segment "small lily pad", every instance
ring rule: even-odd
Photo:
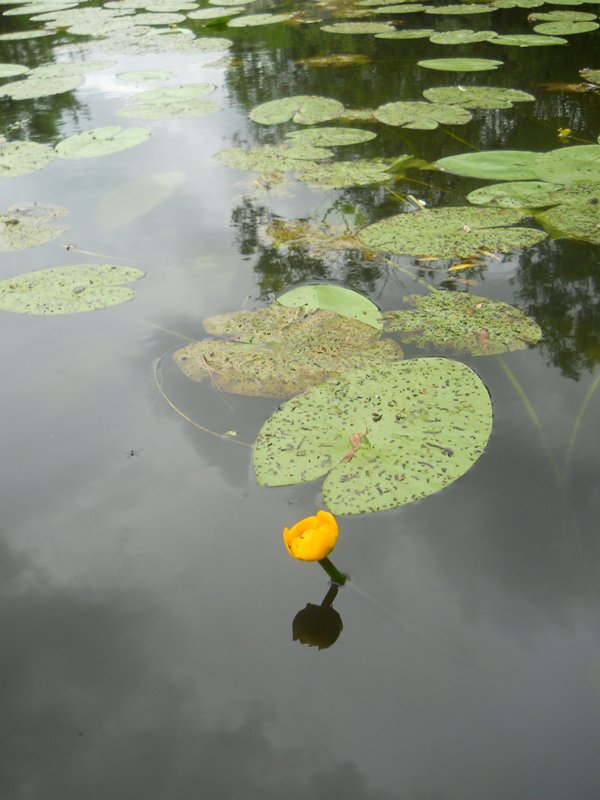
[[[492,407],[488,392],[476,373],[463,363],[441,358],[422,358],[352,372],[315,387],[283,404],[262,427],[254,447],[254,464],[257,480],[262,486],[278,486],[309,482],[324,476],[323,501],[334,514],[356,514],[374,512],[401,506],[435,493],[461,477],[483,453],[492,429]],[[362,433],[359,449],[349,449],[350,436]]]
[[[436,162],[437,167],[444,171],[463,176],[495,180],[501,179],[512,180],[535,180],[543,177],[535,172],[533,166],[540,154],[532,151],[498,150],[490,150],[462,154],[443,158]]]
[[[515,34],[513,35],[498,35],[492,40],[492,44],[519,47],[546,46],[567,44],[567,40],[560,37],[550,36],[539,34]]]
[[[415,343],[421,348],[451,350],[455,353],[477,355],[495,355],[524,348],[537,343],[541,337],[541,330],[535,321],[525,315],[518,309],[506,303],[462,292],[434,290],[425,295],[411,295],[403,300],[417,310],[411,311],[387,311],[383,317],[386,331],[399,332],[403,341]]]
[[[371,35],[394,31],[394,27],[390,23],[362,22],[341,22],[323,26],[322,25],[321,30],[328,32],[347,35]]]
[[[437,128],[439,124],[455,124],[459,125],[468,123],[472,118],[471,113],[463,108],[452,105],[444,105],[440,102],[408,101],[401,101],[382,105],[374,111],[376,119],[385,124],[390,125],[404,127],[409,129],[430,130]]]
[[[119,126],[107,126],[86,131],[64,139],[56,145],[56,153],[60,158],[71,159],[89,158],[111,154],[133,147],[142,143],[150,137],[151,133],[149,129],[144,127],[137,127],[123,128]]]
[[[536,33],[557,36],[563,36],[590,32],[596,30],[600,27],[597,22],[568,22],[549,22],[535,25],[533,29]]]
[[[66,209],[56,206],[33,204],[22,204],[10,207],[6,214],[0,215],[0,251],[7,251],[20,250],[42,245],[62,234],[66,229],[55,224],[58,219],[68,213]]]
[[[0,140],[0,177],[15,177],[37,171],[43,168],[55,158],[55,153],[48,145],[32,142],[8,142]]]
[[[457,30],[433,33],[430,38],[431,43],[446,45],[453,45],[473,43],[487,41],[493,38],[497,35],[494,31],[485,30],[475,31],[468,29]]]
[[[262,13],[262,14],[245,15],[236,17],[228,22],[228,26],[233,28],[250,27],[267,25],[280,23],[288,20],[291,18],[291,14]]]
[[[344,109],[343,104],[336,100],[319,96],[299,95],[266,102],[254,108],[249,115],[254,122],[265,125],[271,125],[291,121],[300,124],[311,125],[332,120],[340,116]]]
[[[294,171],[305,161],[315,161],[333,156],[333,152],[327,149],[305,144],[281,144],[279,145],[265,145],[247,149],[234,147],[216,153],[215,158],[229,168],[245,171],[258,172],[262,173]]]
[[[428,89],[423,92],[424,96],[431,102],[449,105],[456,105],[470,109],[499,109],[510,108],[514,102],[530,102],[535,100],[534,96],[519,90],[506,88],[467,86],[450,86],[446,87],[437,87]]]
[[[493,184],[473,191],[467,195],[467,200],[471,203],[478,205],[488,205],[503,208],[536,208],[556,204],[554,194],[563,188],[560,184],[551,183],[543,181],[517,181]]]
[[[564,205],[558,205],[537,214],[535,219],[543,225],[553,238],[582,240],[600,244],[600,203],[592,203],[584,203]]]
[[[344,287],[331,284],[307,284],[291,290],[278,297],[277,303],[287,307],[299,307],[312,310],[321,309],[333,312],[345,317],[351,318],[380,330],[383,328],[382,318],[378,307],[370,300],[362,294]]]
[[[353,186],[359,186],[386,183],[394,178],[389,170],[393,160],[362,159],[353,161],[342,161],[320,164],[309,164],[300,167],[296,175],[297,179],[312,187],[326,189],[335,189]]]
[[[101,264],[81,264],[49,268],[31,272],[0,281],[0,308],[9,311],[28,314],[66,314],[84,312],[115,305],[128,301],[135,296],[133,290],[122,285],[142,278],[145,274],[140,270],[119,265]]]
[[[288,133],[285,138],[295,144],[306,144],[325,147],[351,145],[368,141],[376,138],[376,133],[356,128],[328,127],[318,127],[302,129]]]
[[[432,209],[400,214],[369,225],[358,232],[358,239],[368,248],[385,253],[418,257],[439,258],[471,255],[481,250],[507,252],[535,244],[546,238],[544,232],[533,228],[514,227],[526,217],[521,209],[477,208],[467,206]]]
[[[539,155],[531,166],[536,178],[565,184],[584,181],[589,182],[600,182],[600,145],[580,145],[560,148]]]
[[[439,58],[422,60],[417,62],[418,66],[428,69],[443,71],[465,72],[495,70],[504,63],[495,59],[472,58]]]
[[[0,78],[4,78],[13,77],[24,74],[29,72],[29,68],[18,64],[6,63],[0,63]]]
[[[248,396],[277,397],[290,396],[348,369],[393,362],[402,358],[402,351],[395,341],[380,338],[380,333],[371,326],[326,310],[308,310],[276,305],[252,311],[239,311],[204,320],[207,332],[222,339],[206,339],[177,350],[173,355],[176,365],[191,379],[197,381],[209,378],[219,390]]]

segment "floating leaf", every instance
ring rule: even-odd
[[[87,158],[111,154],[140,144],[147,140],[151,134],[149,129],[144,127],[137,127],[123,128],[119,126],[107,126],[86,131],[63,140],[56,145],[56,152],[60,158],[71,159]]]
[[[67,229],[63,227],[58,227],[55,223],[58,218],[68,213],[66,209],[58,206],[31,204],[22,204],[10,207],[6,214],[0,215],[0,251],[6,251],[19,250],[42,245],[58,236]]]
[[[351,66],[369,63],[370,60],[368,56],[361,54],[332,54],[325,56],[316,56],[299,59],[295,62],[300,65],[312,67],[345,66]]]
[[[540,154],[532,151],[508,150],[490,150],[463,154],[442,158],[436,162],[437,167],[444,171],[463,176],[488,179],[525,180],[534,180],[542,176],[534,172],[533,166]]]
[[[487,205],[505,208],[533,208],[556,204],[554,194],[563,187],[559,184],[550,183],[543,181],[518,181],[493,184],[473,191],[467,195],[467,200],[471,203],[478,205]]]
[[[330,189],[385,183],[393,179],[393,175],[389,171],[393,159],[382,160],[366,159],[352,161],[343,161],[320,164],[309,164],[300,167],[296,175],[297,179],[312,187]]]
[[[423,60],[417,62],[418,66],[429,69],[444,71],[464,72],[494,70],[503,64],[503,62],[491,59],[475,58],[439,58]]]
[[[532,8],[541,6],[544,4],[544,0],[492,0],[492,5],[502,9],[511,8]]]
[[[355,128],[327,127],[320,127],[316,128],[308,128],[287,133],[285,138],[295,144],[306,144],[325,147],[351,145],[368,141],[376,138],[376,133]]]
[[[390,23],[362,22],[341,22],[323,26],[322,25],[321,30],[332,33],[354,35],[366,34],[371,35],[394,31],[394,27]]]
[[[539,155],[532,166],[535,178],[564,184],[583,181],[592,182],[600,182],[600,145],[581,145],[579,146],[563,147]]]
[[[216,88],[214,84],[206,83],[195,83],[144,91],[134,96],[135,105],[125,107],[116,112],[118,116],[128,118],[168,119],[175,118],[189,118],[214,113],[220,109],[220,105],[218,101],[199,99],[213,92]]]
[[[600,244],[600,206],[596,198],[596,203],[586,203],[563,205],[558,205],[537,214],[536,218],[554,238],[561,238],[582,240]]]
[[[176,73],[168,71],[150,70],[138,70],[136,71],[130,71],[119,73],[117,73],[116,78],[123,81],[140,83],[141,82],[167,80],[175,76]]]
[[[433,103],[439,103],[449,105],[458,105],[465,108],[474,109],[497,109],[510,108],[514,102],[529,102],[535,100],[534,96],[519,90],[493,87],[464,86],[450,86],[446,87],[438,87],[427,89],[423,93],[426,98]]]
[[[323,501],[334,514],[358,514],[394,508],[433,494],[461,477],[483,453],[492,429],[492,407],[488,392],[476,373],[463,363],[441,358],[421,358],[390,365],[355,371],[316,387],[282,405],[261,428],[254,450],[254,465],[258,482],[267,487],[309,482],[326,475],[323,489]],[[350,434],[366,429],[367,433],[351,461],[345,461]]]
[[[518,209],[476,208],[467,206],[432,209],[400,214],[370,225],[359,231],[358,238],[367,247],[377,251],[393,254],[438,258],[470,255],[480,250],[506,252],[534,244],[545,238],[544,232],[531,228],[513,227],[525,217],[523,211]]]
[[[83,312],[115,305],[132,299],[136,294],[129,288],[120,284],[130,283],[143,277],[144,273],[137,269],[117,265],[101,264],[82,264],[56,267],[34,271],[0,281],[0,308],[9,311],[28,314],[66,314]]]
[[[493,355],[518,350],[537,343],[541,337],[541,330],[535,321],[525,315],[518,309],[506,303],[461,292],[435,290],[425,295],[414,295],[404,298],[404,302],[414,307],[415,311],[387,311],[383,317],[386,331],[399,332],[404,341],[416,343],[421,348],[448,349],[458,353],[477,355]]]
[[[559,37],[535,34],[517,34],[513,35],[497,35],[492,41],[493,44],[519,47],[546,46],[567,44],[567,40]]]
[[[21,65],[9,63],[0,63],[0,78],[14,77],[18,75],[22,75],[28,72],[29,68]]]
[[[264,173],[293,171],[299,167],[304,160],[314,161],[331,157],[334,153],[330,150],[305,144],[265,145],[247,149],[234,147],[216,153],[215,158],[229,168],[245,171],[260,172]]]
[[[307,248],[310,256],[321,257],[333,251],[352,250],[365,250],[364,246],[356,239],[354,230],[343,225],[329,225],[308,220],[272,219],[261,231],[261,237],[265,244],[279,248],[284,247],[292,247]]]
[[[415,13],[419,13],[425,11],[429,6],[417,3],[411,3],[409,4],[391,4],[372,9],[372,13],[377,14],[385,14],[396,13],[400,14]]]
[[[433,33],[430,39],[431,43],[446,45],[452,45],[481,42],[489,40],[493,38],[497,35],[494,31],[483,30],[475,31],[468,29],[457,30]]]
[[[343,104],[335,100],[319,96],[299,95],[266,102],[254,108],[249,115],[252,120],[260,124],[269,125],[291,121],[301,124],[310,125],[331,120],[339,116],[344,109]]]
[[[291,14],[282,14],[264,13],[262,14],[247,15],[236,17],[228,22],[228,27],[250,27],[274,24],[287,21],[291,18]]]
[[[49,146],[33,142],[8,142],[0,139],[0,177],[15,177],[37,171],[43,168],[54,159],[55,153]]]
[[[481,3],[470,3],[468,4],[457,4],[442,6],[433,6],[427,9],[425,13],[433,14],[452,15],[479,14],[492,12],[498,10],[494,5]]]
[[[377,329],[383,329],[381,314],[377,306],[364,295],[344,287],[331,284],[307,284],[288,291],[277,298],[277,303],[287,307],[301,307],[307,309],[321,309],[333,312],[345,317],[352,318]]]
[[[83,82],[83,78],[78,75],[73,75],[60,78],[40,78],[28,77],[23,80],[8,83],[0,88],[0,96],[5,96],[10,97],[14,100],[30,99],[54,95],[73,90],[80,86]]]
[[[349,369],[393,362],[402,358],[402,350],[390,339],[380,340],[379,332],[370,326],[325,310],[312,311],[276,305],[253,311],[240,311],[204,320],[205,329],[211,334],[235,341],[207,339],[186,346],[173,354],[174,361],[187,377],[197,381],[210,377],[217,389],[247,396],[283,397],[295,394]]]
[[[597,19],[597,15],[592,13],[587,12],[573,11],[557,10],[544,13],[538,12],[530,15],[528,19],[532,21],[572,22],[589,21]]]
[[[421,101],[409,102],[400,101],[383,105],[374,110],[376,119],[385,124],[404,127],[410,129],[429,130],[437,128],[439,124],[467,124],[472,118],[470,112],[459,107],[433,102],[433,103]]]
[[[586,68],[579,71],[579,73],[583,79],[591,83],[600,85],[600,69],[592,69]]]
[[[97,205],[97,221],[108,229],[113,229],[127,225],[150,211],[170,197],[184,182],[186,177],[184,172],[177,171],[150,174],[121,183],[100,198]]]
[[[576,34],[581,33],[586,33],[598,29],[600,26],[595,22],[548,22],[533,26],[533,30],[540,34],[545,34],[559,36]]]
[[[434,33],[434,29],[407,29],[403,30],[398,30],[381,33],[375,35],[375,38],[388,39],[416,39],[429,38]]]
[[[0,41],[14,41],[38,38],[54,35],[56,31],[52,30],[31,30],[27,31],[17,31],[8,33],[0,34]]]
[[[244,10],[243,6],[212,6],[202,9],[193,11],[187,14],[189,19],[196,20],[207,20],[211,21],[234,16],[240,13]]]

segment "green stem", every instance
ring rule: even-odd
[[[342,586],[346,583],[347,576],[341,573],[326,556],[318,562],[321,566],[327,573],[331,579],[333,583]]]

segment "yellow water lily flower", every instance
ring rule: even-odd
[[[316,516],[308,517],[298,522],[290,529],[284,527],[283,536],[284,542],[291,556],[297,559],[307,561],[321,561],[334,549],[338,536],[338,525],[334,516],[330,512],[319,510]]]

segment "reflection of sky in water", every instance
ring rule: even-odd
[[[1,797],[51,800],[79,795],[88,798],[317,798],[451,800],[530,798],[591,800],[597,796],[600,671],[596,585],[598,497],[597,404],[591,405],[574,448],[567,498],[562,497],[534,427],[496,359],[472,360],[495,401],[495,429],[488,449],[476,468],[446,491],[399,511],[343,520],[334,563],[353,577],[334,602],[345,626],[336,644],[322,653],[292,641],[292,619],[308,603],[320,603],[328,585],[318,566],[295,563],[284,551],[280,529],[315,510],[320,484],[267,491],[255,486],[249,449],[202,434],[174,413],[157,393],[152,363],[185,341],[199,334],[201,317],[240,306],[256,290],[255,253],[240,255],[231,213],[239,195],[238,176],[211,159],[245,124],[241,113],[229,110],[209,117],[156,123],[122,120],[113,113],[131,91],[114,73],[157,66],[154,57],[129,57],[109,71],[93,74],[77,94],[83,104],[79,117],[62,123],[61,135],[107,124],[150,124],[152,139],[134,150],[91,161],[57,161],[40,173],[0,183],[2,207],[24,200],[65,204],[72,214],[64,242],[2,256],[2,276],[91,259],[63,245],[125,258],[147,270],[134,302],[114,309],[53,319],[0,314],[3,374],[0,480],[4,494],[0,568],[2,642],[0,688],[3,725]],[[592,380],[564,381],[538,349],[505,356],[543,421],[554,460],[562,468],[574,420]],[[176,376],[166,356],[158,372],[167,392],[190,417],[216,431],[236,430],[250,439],[277,402],[223,397]],[[188,180],[167,202],[129,226],[109,232],[95,224],[95,203],[119,181],[180,168]],[[219,85],[215,96],[225,95],[222,71],[203,69],[195,59],[161,58],[160,68]],[[513,288],[498,278],[514,274],[516,260],[491,269],[482,291],[510,301]],[[268,200],[271,207],[288,216],[328,200],[305,191],[299,197]],[[385,286],[394,301],[407,291],[403,279],[394,273]]]

